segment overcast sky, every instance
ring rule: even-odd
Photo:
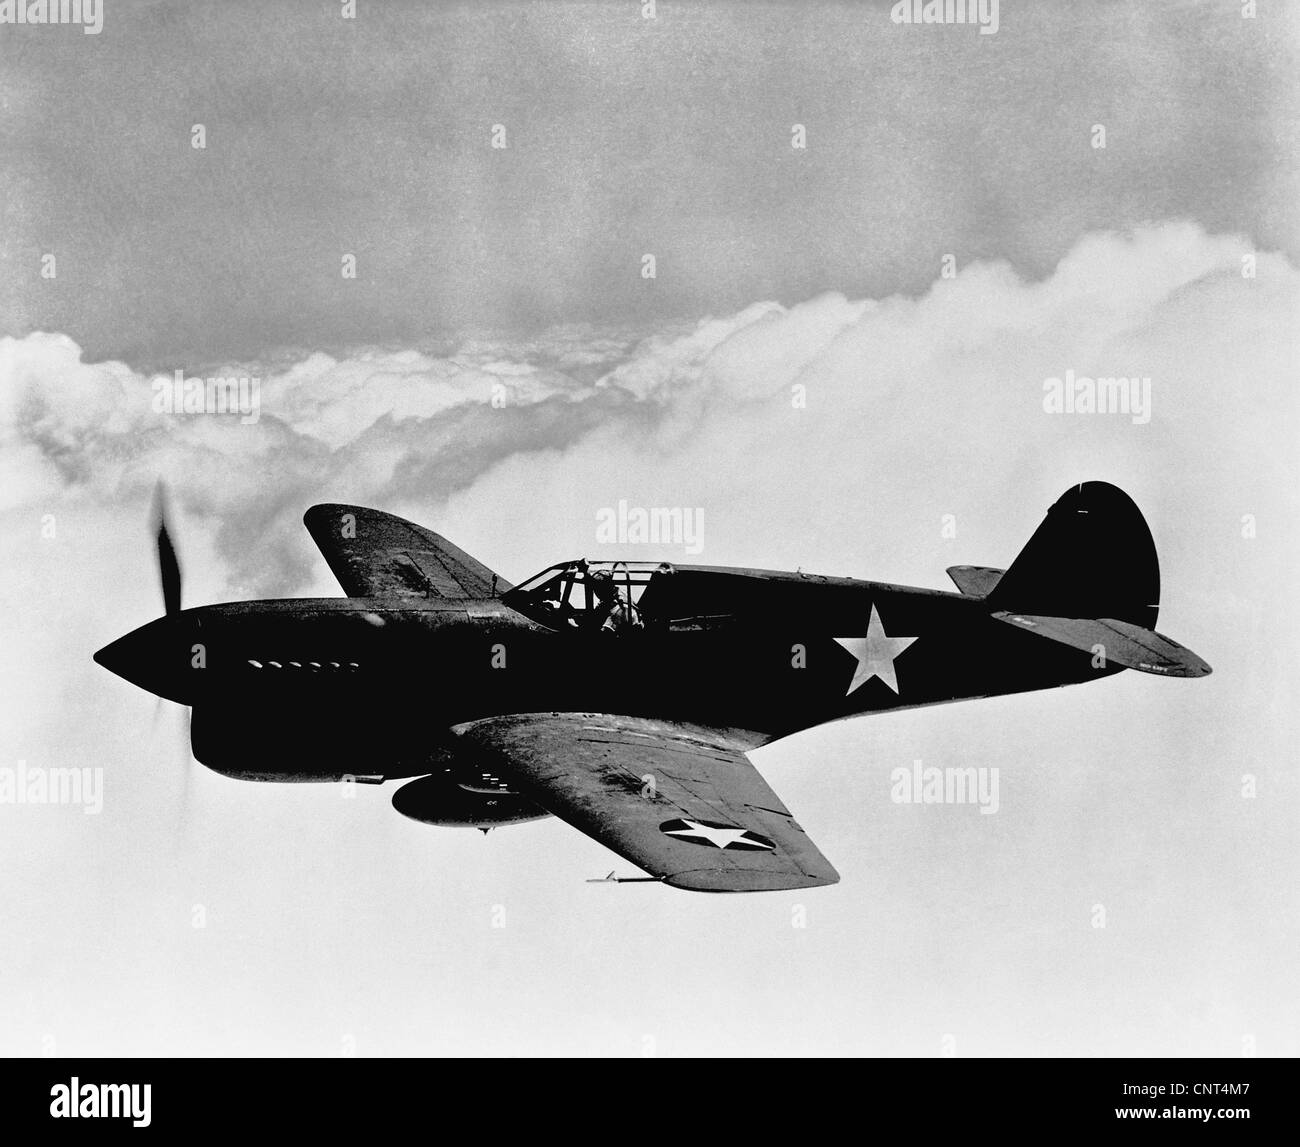
[[[0,41],[4,118],[2,327],[9,333],[56,329],[73,337],[90,356],[170,368],[202,357],[258,359],[274,348],[328,349],[363,342],[412,343],[462,333],[467,325],[511,329],[575,321],[651,323],[737,309],[760,298],[792,303],[829,288],[854,297],[923,292],[943,256],[1004,258],[1031,279],[1047,274],[1083,232],[1187,215],[1213,230],[1246,230],[1260,246],[1296,253],[1288,207],[1300,191],[1289,141],[1295,133],[1296,42],[1274,3],[1247,21],[1234,3],[1002,3],[996,36],[968,28],[894,26],[884,4],[662,3],[649,21],[636,2],[537,4],[362,3],[358,19],[342,20],[338,0],[212,3],[110,3],[97,37],[58,28],[11,29]],[[643,253],[656,255],[658,277],[650,289],[639,276]],[[338,272],[344,252],[357,256],[358,279],[344,282]],[[58,280],[40,279],[41,254],[58,256]],[[1108,132],[1103,155],[1090,146],[1095,122]],[[808,147],[791,148],[793,124],[804,125]],[[493,124],[504,126],[506,148],[490,147]],[[191,147],[192,125],[204,125],[206,148]]]
[[[1297,1054],[1296,540],[1297,88],[1295,8],[1261,1],[1255,20],[1234,3],[1001,4],[999,29],[892,25],[887,4],[675,4],[471,5],[317,3],[110,3],[98,36],[63,27],[0,27],[0,596],[9,621],[0,664],[0,765],[103,767],[104,810],[0,805],[0,1052],[77,1054],[832,1053],[956,1054]],[[1215,666],[1203,682],[1123,675],[1079,688],[845,722],[759,750],[753,759],[843,877],[835,888],[735,898],[582,881],[628,865],[555,820],[481,834],[418,826],[390,810],[391,785],[343,800],[336,787],[241,785],[185,763],[184,717],[94,666],[90,652],[161,611],[146,524],[149,493],[161,475],[174,491],[187,606],[231,598],[339,593],[299,521],[313,501],[356,501],[403,514],[443,533],[513,581],[573,555],[686,558],[681,548],[603,552],[595,514],[618,503],[703,509],[706,562],[809,570],[939,587],[951,563],[1007,564],[1067,486],[1094,477],[1126,488],[1152,524],[1164,576],[1160,627]],[[238,364],[261,381],[258,421],[153,411],[154,378]],[[889,771],[916,761],[1001,769],[1001,811],[891,803]],[[1065,373],[1150,377],[1152,418],[1046,414],[1042,382]]]

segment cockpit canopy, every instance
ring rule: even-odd
[[[763,570],[684,565],[647,561],[596,561],[579,559],[551,566],[500,596],[502,603],[551,628],[613,632],[708,630],[759,619],[767,625],[775,618],[807,624],[821,624],[847,617],[857,618],[869,604],[869,592],[883,587],[854,579]]]
[[[647,588],[655,578],[671,577],[674,571],[670,563],[637,561],[595,561],[577,559],[549,567],[501,596],[504,603],[535,620],[554,628],[625,630],[642,628],[658,619],[645,617],[639,604]]]

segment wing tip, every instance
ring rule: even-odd
[[[833,868],[821,873],[803,873],[775,872],[758,869],[745,870],[704,868],[673,873],[662,878],[662,882],[672,887],[687,891],[719,893],[737,892],[793,891],[838,884],[841,876]]]
[[[303,513],[302,522],[310,531],[314,523],[324,517],[342,512],[353,512],[364,508],[353,505],[336,503],[319,503],[311,506]]]

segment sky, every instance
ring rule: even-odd
[[[1295,9],[1218,3],[1000,4],[999,30],[892,24],[889,4],[663,4],[407,5],[362,3],[353,21],[335,3],[107,4],[102,29],[0,26],[0,599],[9,621],[0,661],[0,766],[103,768],[103,809],[0,803],[0,1052],[11,1055],[768,1055],[1296,1055],[1296,824],[1297,299]],[[1087,686],[842,722],[755,751],[753,760],[843,877],[832,889],[727,897],[583,882],[630,866],[554,819],[482,834],[421,826],[393,812],[387,787],[241,785],[188,762],[185,716],[95,667],[89,653],[162,611],[148,532],[148,501],[159,477],[172,491],[187,603],[340,593],[299,521],[315,501],[373,504],[439,531],[512,581],[580,553],[804,570],[943,588],[948,564],[1007,565],[1061,492],[1084,479],[1113,481],[1136,499],[1155,534],[1163,581],[1160,627],[1215,667],[1199,682],[1125,673]],[[1000,810],[895,804],[889,774],[913,763],[1000,769]],[[595,525],[617,503],[702,511],[704,551],[602,544]],[[1066,374],[1150,378],[1150,416],[1048,413],[1043,383]],[[257,378],[257,417],[159,412],[155,384],[177,372]]]

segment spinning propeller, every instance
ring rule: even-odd
[[[152,529],[156,536],[157,561],[165,615],[170,618],[181,611],[182,572],[169,527],[169,500],[164,482],[160,478],[155,489],[151,512]],[[182,803],[187,805],[191,768],[193,761],[190,745],[190,712],[187,708],[184,731],[185,745],[183,751],[185,766],[183,777]],[[164,698],[159,697],[154,711],[153,724],[155,730],[164,704]]]

